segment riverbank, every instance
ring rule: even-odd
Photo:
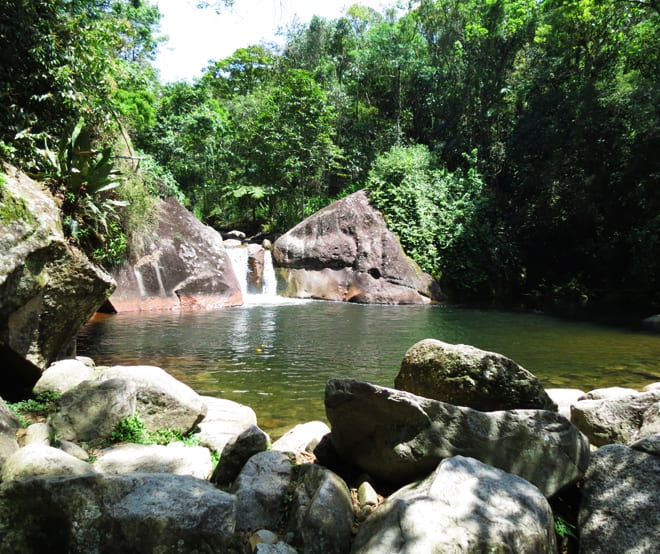
[[[235,552],[382,552],[383,541],[406,545],[411,552],[427,552],[429,548],[450,548],[466,551],[473,540],[508,546],[514,552],[576,550],[579,535],[581,551],[630,551],[649,552],[658,539],[658,440],[660,385],[649,386],[647,392],[613,389],[597,391],[548,391],[560,412],[538,410],[479,412],[350,379],[328,381],[323,401],[332,429],[319,422],[300,425],[274,443],[259,427],[253,409],[224,399],[201,396],[155,367],[102,368],[85,358],[53,365],[46,371],[34,391],[50,399],[31,425],[22,428],[4,408],[0,529],[4,551],[34,551],[48,535],[51,544],[72,552],[105,552],[108,536],[114,549],[151,550],[178,544],[188,550]],[[150,433],[164,435],[164,422],[180,426],[170,445],[128,444],[126,430],[136,430],[135,413]],[[427,448],[440,438],[442,446],[437,466],[418,466],[419,447]],[[448,430],[461,428],[457,455]],[[506,447],[490,449],[511,434],[517,439]],[[6,444],[13,434],[17,438],[14,450],[7,455]],[[603,413],[607,421],[610,439],[603,437]],[[647,426],[631,431],[635,420]],[[598,536],[604,524],[608,530],[601,540]],[[393,441],[392,429],[399,429],[399,438]],[[618,493],[608,494],[614,481]],[[520,533],[520,522],[525,520],[525,533]],[[561,414],[569,415],[579,429]]]

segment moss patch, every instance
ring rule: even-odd
[[[35,219],[29,208],[25,199],[15,196],[8,191],[6,185],[6,177],[0,173],[0,222],[7,224],[13,221],[25,221],[31,223],[35,222]]]

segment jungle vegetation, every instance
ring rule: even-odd
[[[284,45],[251,45],[208,65],[194,82],[163,83],[152,65],[159,42],[159,11],[146,0],[6,0],[0,10],[0,157],[47,181],[62,203],[67,233],[101,263],[110,266],[130,255],[130,234],[147,220],[154,197],[174,194],[201,219],[219,229],[238,227],[253,235],[281,233],[329,202],[366,187],[407,251],[455,300],[486,303],[538,305],[561,304],[651,313],[660,309],[660,8],[658,0],[420,0],[379,12],[355,4],[335,21],[314,17],[309,24],[290,26]]]

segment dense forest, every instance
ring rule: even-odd
[[[278,235],[329,202],[365,187],[410,256],[437,279],[453,300],[507,305],[583,307],[647,314],[660,310],[660,3],[656,0],[421,0],[381,13],[355,4],[338,20],[315,18],[308,24],[290,27],[283,46],[253,45],[209,64],[194,82],[162,83],[152,64],[159,44],[159,11],[146,0],[5,0],[0,10],[0,158],[47,182],[61,203],[66,233],[100,263],[110,266],[131,257],[131,234],[149,224],[152,204],[157,196],[175,195],[201,219],[219,229],[240,228],[252,235]]]

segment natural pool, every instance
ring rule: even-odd
[[[539,314],[470,309],[448,306],[370,306],[340,303],[291,301],[206,312],[154,312],[98,316],[84,327],[78,338],[78,354],[90,356],[100,365],[158,365],[202,394],[228,398],[250,406],[256,411],[260,427],[277,437],[296,423],[324,418],[323,394],[326,381],[332,377],[349,377],[391,387],[406,350],[420,339],[434,338],[453,343],[463,343],[504,354],[535,374],[546,387],[568,387],[586,390],[603,386],[630,386],[638,388],[660,379],[660,336],[626,329],[564,320]]]

